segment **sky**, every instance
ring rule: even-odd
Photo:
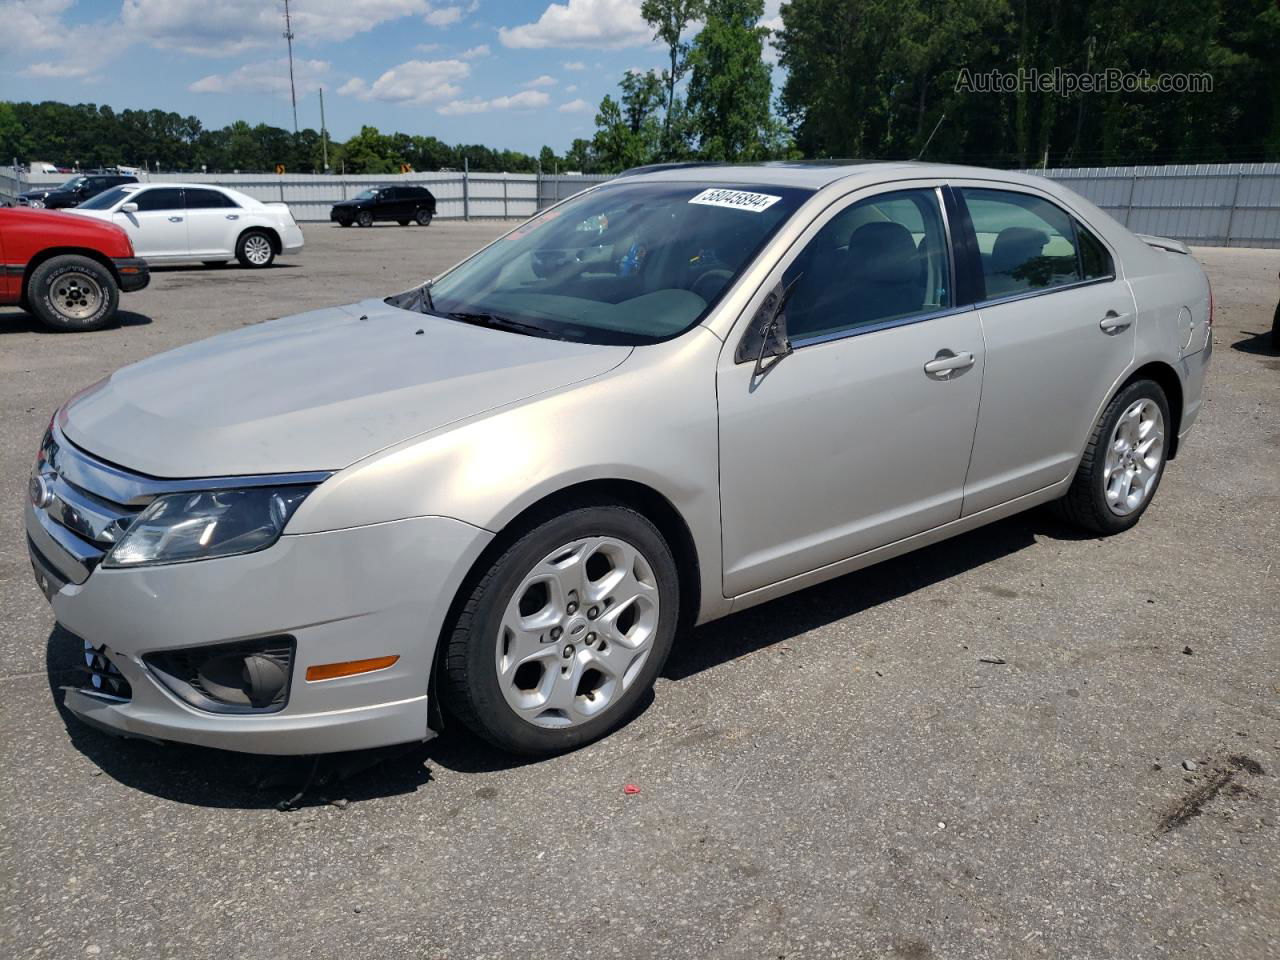
[[[324,88],[325,122],[332,138],[345,139],[368,123],[382,130],[435,136],[448,143],[464,142],[535,152],[545,143],[562,153],[574,137],[591,137],[597,105],[627,70],[661,69],[667,55],[639,14],[638,0],[290,0],[299,127],[320,128],[319,88]],[[206,127],[217,128],[239,119],[293,128],[282,0],[0,0],[0,99],[106,103],[116,109],[162,109],[199,117]],[[769,0],[765,23],[776,27],[778,0]]]

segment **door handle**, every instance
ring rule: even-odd
[[[182,222],[183,218],[179,216],[171,216],[167,218],[171,222]]]
[[[233,221],[239,219],[239,215],[232,214],[226,215],[226,219]]]
[[[1132,322],[1132,315],[1121,315],[1113,310],[1108,310],[1099,323],[1100,329],[1109,334],[1121,332],[1130,326]]]
[[[939,351],[936,357],[924,365],[923,369],[926,374],[936,379],[949,379],[955,372],[970,368],[974,365],[975,361],[974,355],[970,352],[958,353],[945,349]]]

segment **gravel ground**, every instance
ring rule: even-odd
[[[74,391],[126,363],[209,334],[272,317],[404,288],[493,236],[497,224],[440,224],[428,229],[307,227],[307,250],[267,272],[195,268],[158,269],[148,290],[124,298],[123,326],[90,335],[48,335],[17,311],[0,310],[0,676],[0,898],[4,957],[489,958],[683,957],[752,958],[1280,958],[1280,549],[1280,359],[1264,342],[1278,290],[1279,251],[1197,249],[1214,282],[1218,313],[1206,411],[1140,526],[1112,540],[1085,538],[1039,510],[684,635],[647,709],[630,727],[591,748],[546,762],[520,764],[455,732],[421,747],[326,759],[296,811],[274,809],[301,786],[312,764],[114,740],[80,725],[57,705],[72,658],[29,574],[19,511],[31,458],[51,410]]]

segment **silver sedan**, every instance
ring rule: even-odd
[[[688,628],[1051,501],[1088,531],[1115,535],[1137,524],[1197,417],[1211,348],[1212,298],[1203,271],[1179,242],[1134,235],[1091,204],[1045,179],[979,169],[918,164],[772,165],[651,169],[584,192],[538,215],[428,284],[390,297],[294,316],[189,345],[125,368],[73,398],[54,415],[31,476],[26,526],[34,572],[59,621],[82,645],[87,679],[65,697],[75,715],[115,733],[265,753],[316,753],[420,740],[457,721],[506,750],[537,755],[579,747],[626,722]]]

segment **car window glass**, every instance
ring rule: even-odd
[[[108,209],[114,206],[132,191],[122,187],[116,187],[107,190],[80,204],[80,209],[95,210],[101,210]]]
[[[1079,249],[1083,279],[1092,280],[1110,278],[1115,276],[1114,266],[1110,254],[1098,239],[1077,221],[1075,224],[1077,241]]]
[[[185,193],[185,204],[188,209],[203,209],[234,208],[239,207],[237,203],[225,194],[220,191],[209,189],[186,188]]]
[[[708,182],[623,182],[587,191],[537,216],[431,284],[428,310],[438,315],[461,317],[464,321],[496,317],[553,336],[593,343],[645,344],[675,336],[696,324],[727,290],[776,230],[799,206],[811,191],[765,184],[741,188]]]
[[[952,304],[948,250],[936,192],[928,188],[894,192],[858,201],[836,215],[812,239],[784,273],[784,284],[793,285],[786,311],[787,333],[793,340],[850,330],[945,309]]]
[[[139,211],[152,211],[179,210],[183,208],[182,192],[180,188],[154,188],[139,192],[133,199],[138,205]]]
[[[988,299],[1002,297],[1079,281],[1081,277],[1075,241],[1075,231],[1070,217],[1053,203],[1028,194],[965,187],[960,190],[968,209],[978,241]]]

